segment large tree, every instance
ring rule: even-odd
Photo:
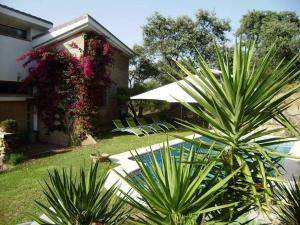
[[[257,11],[255,10],[250,12],[243,16],[240,27],[237,31],[237,35],[242,35],[244,38],[249,39],[255,38],[257,40],[256,57],[256,61],[260,60],[262,55],[264,55],[270,48],[274,43],[278,50],[273,61],[274,66],[276,64],[283,58],[287,61],[294,57],[297,54],[299,54],[300,48],[300,20],[295,12],[285,11],[281,12],[267,11]],[[300,62],[298,62],[296,66],[300,67]]]
[[[231,29],[228,20],[218,19],[214,12],[210,12],[203,10],[198,10],[194,19],[187,16],[181,16],[174,18],[164,16],[156,12],[152,16],[148,18],[147,24],[143,28],[143,45],[135,45],[133,49],[136,54],[130,61],[129,80],[129,90],[120,89],[117,97],[122,102],[127,101],[131,113],[134,117],[143,115],[143,111],[150,111],[155,105],[159,104],[161,109],[168,107],[160,102],[130,101],[129,96],[131,96],[169,82],[172,81],[170,76],[166,75],[167,69],[174,66],[174,60],[179,60],[180,58],[191,59],[191,62],[195,62],[197,55],[196,49],[200,51],[206,61],[210,63],[213,68],[216,61],[212,53],[214,41],[222,45],[226,40],[226,33]]]
[[[214,41],[222,45],[226,40],[226,32],[230,31],[230,25],[228,20],[220,19],[217,18],[214,12],[210,12],[203,10],[198,10],[195,17],[181,16],[174,18],[164,16],[156,12],[149,18],[147,24],[143,28],[143,45],[135,48],[139,50],[138,54],[142,59],[146,59],[151,63],[152,67],[160,71],[164,71],[167,66],[174,66],[173,60],[177,60],[181,58],[192,59],[191,61],[196,61],[197,54],[196,49],[199,50],[207,62],[214,66],[216,61],[212,53],[211,55]],[[166,73],[159,73],[157,77],[162,83],[169,82],[168,77],[164,75]],[[146,71],[143,77],[147,78],[147,77],[152,74],[145,70],[143,71],[137,71],[142,73]]]
[[[213,67],[216,63],[215,57],[211,53],[213,49],[213,43],[216,42],[222,45],[226,40],[226,33],[231,29],[228,20],[218,19],[214,12],[210,12],[203,10],[198,10],[194,18],[186,16],[181,16],[174,18],[164,16],[156,12],[152,16],[148,18],[147,24],[143,28],[143,45],[135,45],[133,49],[137,55],[130,60],[129,81],[129,90],[119,90],[118,99],[122,98],[128,102],[128,106],[132,115],[136,117],[143,115],[143,111],[150,111],[155,105],[159,104],[162,110],[168,106],[160,102],[130,101],[128,97],[150,89],[161,84],[168,83],[172,81],[171,77],[165,74],[170,67],[174,67],[174,60],[179,60],[180,58],[191,59],[191,62],[196,62],[197,53],[195,49],[199,50],[207,62]]]
[[[136,53],[135,56],[130,59],[129,78],[129,88],[133,88],[136,84],[141,84],[150,79],[156,79],[160,74],[160,72],[153,62],[147,57],[145,48],[142,46],[138,45],[134,45],[133,50]]]
[[[133,49],[136,54],[130,61],[129,76],[129,88],[119,88],[116,96],[120,103],[128,102],[127,104],[129,111],[132,116],[137,117],[143,116],[144,111],[152,111],[156,108],[160,108],[164,109],[168,106],[165,104],[159,104],[164,107],[157,107],[159,102],[155,101],[134,100],[134,101],[130,100],[130,96],[133,96],[139,94],[148,90],[153,89],[159,86],[159,81],[158,83],[157,78],[160,74],[160,72],[157,68],[154,63],[153,63],[146,57],[144,48],[138,45],[134,45]]]

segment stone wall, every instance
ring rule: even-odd
[[[5,148],[4,135],[1,131],[0,134],[0,155],[3,155],[5,152]]]
[[[13,133],[7,133],[0,131],[0,155],[5,154],[5,155],[10,153],[11,152],[19,146],[19,140],[17,134]]]
[[[4,138],[3,135],[0,134],[0,171],[2,171],[4,166],[5,148]]]
[[[13,150],[13,148],[16,144],[16,135],[11,133],[7,133],[0,131],[0,172],[3,168],[4,160],[7,155]]]
[[[290,107],[286,110],[285,109],[284,114],[294,127],[300,132],[300,93],[296,93],[287,100],[289,102],[293,101],[293,102]],[[273,129],[280,128],[283,127],[273,119],[269,121],[261,128]],[[282,136],[289,135],[289,132],[287,131],[281,131],[283,132],[279,132],[276,134]]]

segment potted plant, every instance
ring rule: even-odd
[[[105,153],[101,153],[100,150],[96,149],[95,150],[94,152],[90,154],[91,160],[92,158],[93,163],[96,163],[98,161],[102,162],[103,161],[108,161],[109,159],[109,154]]]

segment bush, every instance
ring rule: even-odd
[[[280,203],[279,208],[275,211],[281,224],[298,225],[300,224],[300,216],[299,218],[300,212],[300,185],[297,181],[295,177],[293,177],[293,179],[288,181],[285,183],[278,183],[276,184],[277,188],[276,196],[279,203]]]
[[[0,126],[4,132],[11,133],[16,133],[18,129],[17,123],[16,120],[12,119],[8,119],[3,121],[2,121],[0,125]]]
[[[108,177],[108,166],[103,172],[103,166],[100,173],[100,167],[98,171],[98,163],[95,164],[91,164],[89,171],[86,171],[84,167],[80,167],[80,173],[74,176],[72,172],[72,168],[69,170],[64,169],[60,171],[56,169],[52,172],[48,172],[50,181],[45,181],[45,185],[42,186],[47,204],[36,201],[37,206],[41,212],[35,217],[32,218],[40,224],[50,224],[38,215],[42,213],[46,215],[56,225],[74,224],[81,225],[99,224],[112,225],[123,225],[131,213],[131,207],[126,207],[126,196],[119,198],[116,195],[119,190],[117,184],[112,185],[110,188],[106,189],[104,185]]]
[[[170,147],[168,141],[161,150],[162,166],[157,160],[153,152],[149,156],[149,162],[145,163],[138,154],[134,158],[140,169],[141,176],[134,177],[124,171],[126,176],[114,171],[125,180],[132,190],[136,191],[139,195],[134,195],[134,197],[126,192],[121,193],[129,198],[126,202],[142,214],[131,224],[166,225],[195,225],[200,224],[199,220],[206,220],[205,224],[228,224],[227,218],[218,218],[214,216],[219,214],[221,209],[229,209],[239,202],[220,202],[219,198],[228,185],[228,181],[239,172],[240,168],[223,178],[216,174],[220,172],[217,164],[218,160],[211,160],[210,155],[201,155],[197,153],[197,146],[191,145],[188,149],[183,145],[176,148]],[[244,212],[242,210],[237,212],[237,217],[241,216]],[[198,163],[188,163],[195,161],[196,157],[199,161]],[[230,218],[233,222],[236,218]]]
[[[188,142],[211,148],[215,151],[224,153],[218,160],[222,162],[222,172],[218,175],[218,179],[229,174],[238,167],[243,166],[242,170],[231,180],[222,197],[226,202],[230,200],[239,203],[229,210],[222,210],[219,216],[231,218],[237,213],[250,207],[268,214],[274,198],[274,182],[281,180],[282,174],[280,162],[282,157],[292,158],[293,156],[276,152],[270,149],[270,146],[291,141],[285,137],[272,137],[277,131],[290,130],[297,138],[298,134],[293,126],[283,115],[284,110],[288,108],[294,100],[289,97],[300,91],[300,84],[283,92],[281,91],[300,75],[294,68],[299,57],[295,57],[288,62],[281,61],[276,67],[272,66],[274,58],[279,49],[270,48],[259,64],[253,63],[253,57],[256,47],[254,41],[237,40],[234,49],[232,65],[227,62],[227,55],[215,44],[215,50],[218,61],[218,66],[222,71],[218,80],[200,55],[198,61],[189,64],[188,60],[180,60],[176,61],[178,68],[174,68],[174,76],[179,74],[185,81],[179,86],[197,102],[196,104],[181,102],[182,105],[209,124],[209,128],[203,128],[197,123],[190,123],[184,120],[179,120],[178,124],[191,131],[210,139],[209,141],[203,140],[195,140],[173,135]],[[283,127],[266,129],[259,129],[271,119],[275,119]],[[194,69],[193,65],[200,65]]]
[[[18,164],[24,161],[25,161],[26,157],[24,154],[25,153],[19,152],[15,153],[11,153],[8,158],[8,163],[14,165]]]

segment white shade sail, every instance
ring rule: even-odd
[[[135,96],[131,97],[132,100],[136,100],[140,99],[147,100],[159,100],[166,101],[171,103],[175,103],[179,101],[175,100],[177,99],[180,101],[194,103],[192,102],[196,102],[193,98],[182,89],[177,83],[178,82],[175,82],[168,84],[152,90],[143,93]],[[185,81],[181,80],[180,83],[185,84]]]
[[[132,97],[129,99],[136,100],[159,100],[166,101],[171,103],[175,103],[180,101],[183,102],[196,103],[196,100],[194,99],[182,89],[178,83],[182,84],[183,85],[187,85],[187,83],[183,80],[179,80],[181,81],[171,83],[152,90],[143,93]],[[216,70],[212,70],[212,71],[215,75],[220,74],[220,71]],[[195,76],[196,79],[200,81],[200,78],[197,76]],[[186,78],[190,81],[193,80],[190,78]],[[192,81],[193,84],[197,86],[194,81]]]

